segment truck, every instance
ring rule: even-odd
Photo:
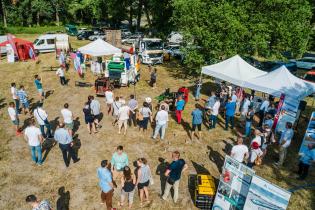
[[[41,35],[33,42],[35,51],[36,53],[49,52],[55,52],[59,50],[68,51],[70,50],[69,36],[66,34],[44,34],[46,35]]]
[[[140,58],[141,63],[146,64],[159,64],[163,63],[163,51],[164,45],[161,39],[155,38],[144,38],[139,40],[139,46],[138,55]]]

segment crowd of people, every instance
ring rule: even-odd
[[[208,99],[200,101],[201,80],[197,82],[195,96],[196,102],[195,107],[191,114],[191,130],[190,139],[193,143],[196,137],[199,142],[202,137],[202,126],[206,127],[209,132],[216,128],[221,116],[225,121],[223,126],[225,130],[234,129],[238,127],[244,130],[237,132],[237,143],[232,148],[230,155],[237,160],[251,168],[262,163],[263,158],[267,155],[267,148],[272,144],[279,143],[279,160],[273,164],[277,167],[281,167],[286,160],[286,155],[294,134],[292,123],[287,122],[285,130],[281,134],[277,142],[274,127],[274,119],[277,113],[277,105],[272,97],[265,97],[260,106],[255,110],[254,103],[255,93],[247,94],[242,87],[229,88],[223,81],[217,90],[212,91]],[[53,131],[46,111],[43,107],[45,94],[40,76],[35,74],[34,83],[37,90],[39,103],[31,111],[28,95],[23,85],[17,90],[15,82],[11,84],[11,91],[13,102],[9,103],[8,112],[17,136],[22,134],[19,122],[19,114],[28,114],[32,117],[28,121],[28,125],[24,131],[24,136],[30,148],[32,160],[39,166],[43,164],[42,153],[42,143],[47,139],[54,139],[59,145],[66,168],[70,165],[69,155],[75,164],[80,160],[73,148],[75,128],[74,116],[67,102],[60,111],[63,120],[57,123],[57,129]],[[162,142],[165,138],[169,120],[169,115],[173,114],[177,124],[182,124],[182,115],[188,102],[189,90],[184,86],[179,88],[175,96],[172,113],[169,101],[163,101],[154,107],[151,98],[147,96],[141,104],[134,95],[130,95],[128,100],[122,96],[115,96],[113,90],[107,89],[104,94],[108,117],[112,120],[111,124],[117,128],[119,134],[127,135],[128,127],[137,127],[141,133],[146,134],[150,124],[153,129],[151,136],[152,140],[156,140],[159,135]],[[113,209],[112,199],[114,189],[118,187],[118,182],[120,182],[121,193],[120,206],[124,206],[127,199],[128,208],[132,207],[135,189],[138,189],[141,206],[150,201],[149,196],[149,187],[153,182],[151,170],[146,158],[138,158],[134,173],[132,172],[127,155],[123,150],[123,146],[118,146],[111,160],[101,160],[101,165],[97,170],[101,192],[101,199],[108,209]],[[162,200],[167,200],[171,188],[174,188],[174,202],[178,201],[178,188],[182,171],[187,170],[187,165],[180,155],[179,151],[173,151],[172,156],[173,161],[168,167],[165,173],[167,179],[165,190],[161,195]],[[89,135],[96,134],[102,127],[101,123],[102,117],[101,104],[94,96],[90,95],[84,105],[82,111]],[[305,179],[309,166],[315,158],[309,151],[307,156],[303,155],[299,164],[299,179]],[[41,205],[45,207],[46,203],[41,204],[34,195],[29,195],[26,199],[34,208]],[[67,85],[62,67],[57,70],[61,85]],[[156,88],[156,69],[151,73],[151,87]],[[235,116],[240,116],[238,125],[235,121]],[[249,144],[245,145],[243,140],[249,140]],[[253,122],[258,118],[258,124]],[[309,147],[310,151],[314,148]]]

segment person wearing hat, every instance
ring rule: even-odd
[[[150,97],[146,97],[145,100],[145,101],[148,105],[149,109],[150,107],[151,113],[153,110],[152,103],[152,99]]]
[[[314,144],[308,144],[306,149],[305,147],[300,154],[299,152],[300,160],[298,166],[299,167],[298,171],[298,175],[299,175],[297,179],[299,180],[303,180],[307,177],[309,168],[311,165],[315,163],[315,151]]]
[[[259,155],[260,158],[263,154],[262,149],[261,151],[260,146],[257,142],[253,142],[251,145],[250,156],[248,161],[247,166],[251,168],[255,165],[255,161]]]

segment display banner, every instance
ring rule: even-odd
[[[288,206],[291,194],[291,193],[257,176],[253,176],[249,190],[244,207],[244,210],[285,210]]]
[[[212,209],[214,210],[237,209],[243,209],[251,181],[252,177],[255,173],[255,171],[245,165],[241,163],[229,156],[226,156],[224,164],[220,178],[220,180],[215,199]]]
[[[277,112],[274,118],[273,130],[274,129],[275,129],[277,125],[281,112],[285,97],[285,94],[282,93],[280,97],[279,104],[278,102]]]

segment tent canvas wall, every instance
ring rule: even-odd
[[[98,39],[78,49],[81,53],[86,54],[97,57],[100,56],[112,55],[116,53],[121,53],[121,49],[117,48],[101,39]]]
[[[219,63],[208,66],[206,66],[202,67],[202,74],[205,74],[231,83],[238,86],[245,87],[244,84],[247,80],[260,76],[267,74],[267,73],[256,68],[252,66],[242,59],[239,55],[236,55],[232,57]]]
[[[309,95],[315,92],[315,83],[308,82],[293,75],[290,72],[285,66],[282,66],[277,69],[267,74],[249,80],[243,85],[251,89],[267,93],[280,98],[281,93],[283,93],[287,96],[300,100]]]
[[[34,53],[34,47],[32,42],[25,40],[17,38],[13,38],[11,42],[11,43],[13,42],[17,50],[17,55],[20,61],[21,60],[25,60],[34,58],[35,54]],[[7,41],[0,43],[0,46],[1,48],[6,47],[7,44],[10,44],[10,41]]]

